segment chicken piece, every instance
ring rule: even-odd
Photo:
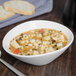
[[[23,47],[19,45],[16,40],[12,40],[11,43],[12,46],[17,49],[17,48],[21,48]]]

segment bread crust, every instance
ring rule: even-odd
[[[16,14],[14,13],[10,13],[10,14],[4,17],[0,17],[0,21],[7,19],[13,16],[14,15]]]

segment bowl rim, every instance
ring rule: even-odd
[[[74,36],[71,30],[62,24],[60,23],[48,20],[31,20],[26,22],[25,22],[18,25],[8,31],[4,37],[2,41],[2,45],[4,50],[9,54],[13,56],[20,57],[31,58],[29,57],[33,58],[31,57],[37,57],[44,56],[52,54],[57,53],[69,47],[72,43],[74,39]],[[68,29],[72,35],[72,38],[70,42],[64,47],[58,50],[51,52],[42,54],[36,55],[32,55],[28,56],[27,54],[27,56],[23,55],[18,55],[13,53],[6,50],[6,48],[4,48],[4,40],[7,34],[12,30],[20,25],[21,25],[28,22],[34,22],[35,21],[46,21],[50,22],[61,25],[62,26]]]

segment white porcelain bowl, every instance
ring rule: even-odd
[[[3,47],[5,51],[14,57],[24,62],[35,65],[43,65],[47,64],[51,62],[61,55],[72,43],[74,39],[73,32],[72,34],[71,30],[61,24],[55,22],[43,20],[32,20],[34,21],[29,21],[21,24],[15,27],[6,34],[3,40]],[[39,29],[40,28],[49,28],[59,30],[63,32],[67,37],[69,42],[68,45],[61,49],[53,52],[43,54],[30,56],[23,56],[14,54],[10,52],[9,48],[9,44],[12,39],[19,34],[32,29]]]

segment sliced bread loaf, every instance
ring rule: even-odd
[[[3,4],[5,9],[9,11],[16,12],[14,13],[25,15],[31,15],[35,13],[35,6],[32,4],[26,1],[17,0],[19,1],[13,0],[14,1],[10,0],[12,1],[8,1]]]
[[[3,20],[4,20],[14,15],[15,15],[15,13],[8,11],[7,11],[2,7],[4,6],[0,6],[0,21]]]

